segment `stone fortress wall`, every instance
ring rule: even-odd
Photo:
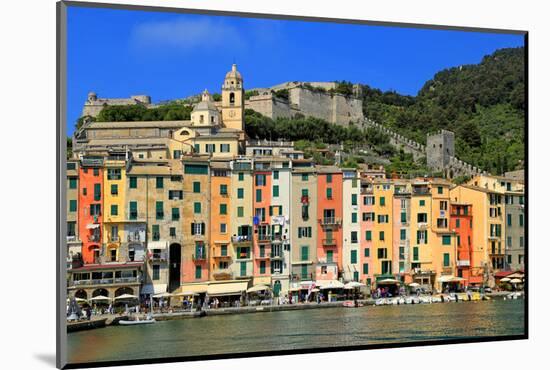
[[[129,98],[99,98],[95,92],[90,92],[85,102],[83,107],[82,116],[89,116],[96,117],[105,106],[130,105],[137,105],[139,104],[149,108],[156,106],[151,103],[151,97],[146,95],[134,95]]]
[[[301,82],[288,82],[268,88],[255,88],[248,91],[257,91],[259,95],[250,97],[245,103],[245,107],[256,111],[267,117],[274,119],[280,117],[289,118],[299,114],[306,116],[310,116],[325,120],[331,123],[346,126],[351,122],[358,122],[364,119],[362,107],[362,101],[358,95],[360,89],[354,88],[355,95],[349,97],[338,94],[312,90],[309,86],[313,88],[321,88],[327,90],[335,88],[337,84],[333,82],[310,82],[307,87]],[[288,101],[277,97],[272,91],[277,91],[287,89],[289,93]]]

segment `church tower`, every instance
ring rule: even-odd
[[[223,86],[222,87],[222,120],[225,127],[244,131],[244,96],[243,81],[241,75],[237,70],[237,65],[233,63],[231,71],[226,74]]]

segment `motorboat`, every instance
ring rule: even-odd
[[[343,306],[349,308],[363,307],[364,306],[363,303],[359,303],[358,301],[357,306],[354,301],[352,301],[348,300],[343,302]]]
[[[147,319],[139,319],[139,317],[137,317],[133,320],[120,320],[118,323],[121,325],[138,325],[151,324],[156,322],[156,320],[150,315],[149,315],[145,318]]]

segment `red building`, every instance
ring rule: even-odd
[[[318,168],[317,187],[317,216],[319,225],[317,239],[317,256],[321,270],[321,274],[317,273],[316,280],[327,280],[338,279],[339,272],[342,272],[342,253],[343,243],[342,234],[343,198],[342,194],[343,188],[343,174],[339,168],[331,166],[321,166]],[[331,264],[336,263],[337,271],[330,271]],[[327,264],[326,271],[323,268],[323,264]]]
[[[456,234],[457,258],[456,275],[465,279],[466,285],[477,284],[479,277],[472,274],[473,260],[473,252],[472,243],[473,239],[472,224],[473,215],[472,214],[472,204],[451,203],[451,228]]]
[[[84,264],[97,264],[101,263],[100,258],[101,254],[102,240],[101,232],[102,228],[103,180],[102,158],[83,158],[79,173],[79,207],[78,211],[79,215],[79,231],[82,241],[82,256]]]

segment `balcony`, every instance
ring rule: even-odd
[[[246,244],[251,243],[252,239],[252,235],[239,235],[235,236],[232,236],[231,239],[232,243],[241,245],[242,244]]]
[[[230,260],[232,257],[230,255],[226,254],[225,255],[223,254],[219,254],[212,256],[212,258],[222,260]]]
[[[458,260],[457,262],[457,266],[460,267],[469,267],[470,265],[470,261],[468,260]]]
[[[281,252],[277,252],[273,253],[273,252],[269,254],[270,258],[274,260],[278,260],[283,259],[283,254]]]
[[[361,194],[373,194],[373,187],[361,187]]]
[[[151,255],[149,260],[152,262],[166,262],[168,261],[168,257],[167,253],[162,253],[154,253]]]
[[[301,274],[292,274],[292,280],[306,281],[310,280],[314,280],[314,275],[313,273],[309,273],[303,274],[299,273]]]
[[[206,261],[207,257],[206,252],[199,254],[195,255],[194,253],[192,256],[192,260],[197,262]]]
[[[113,235],[109,234],[108,237],[108,241],[111,242],[116,243],[120,242],[121,239],[118,234]]]
[[[256,255],[255,254],[254,259],[259,260],[267,260],[271,258],[271,254],[267,253],[267,254],[265,253],[263,254]]]
[[[258,242],[270,242],[271,240],[271,236],[267,234],[258,234]]]
[[[424,230],[428,228],[428,223],[426,222],[418,222],[417,226],[419,230]]]
[[[497,241],[501,239],[501,237],[499,236],[493,235],[489,235],[488,239],[493,241]]]
[[[128,235],[127,236],[127,242],[144,242],[145,240],[146,239],[139,236],[141,235],[137,234],[130,234]]]
[[[413,195],[429,195],[430,193],[430,191],[428,187],[413,187]]]
[[[322,240],[323,246],[328,247],[330,247],[337,246],[337,242],[335,238],[330,238],[332,239],[324,239]]]
[[[73,285],[76,286],[103,285],[124,284],[135,283],[139,283],[140,281],[139,277],[122,277],[120,278],[97,279],[85,280],[79,280],[73,281]]]
[[[441,274],[444,275],[452,275],[454,272],[454,268],[452,267],[443,267],[441,271]]]
[[[69,235],[66,237],[66,241],[69,242],[77,242],[78,240],[76,236],[74,235]]]
[[[233,272],[229,269],[220,269],[213,272],[212,276],[214,280],[231,280],[235,277],[234,276]]]
[[[333,217],[323,217],[325,218],[320,218],[319,221],[320,222],[322,226],[337,226],[341,225],[342,221],[341,218]]]
[[[101,238],[101,236],[96,234],[97,235],[88,235],[87,240],[88,238],[88,242],[100,242]]]

